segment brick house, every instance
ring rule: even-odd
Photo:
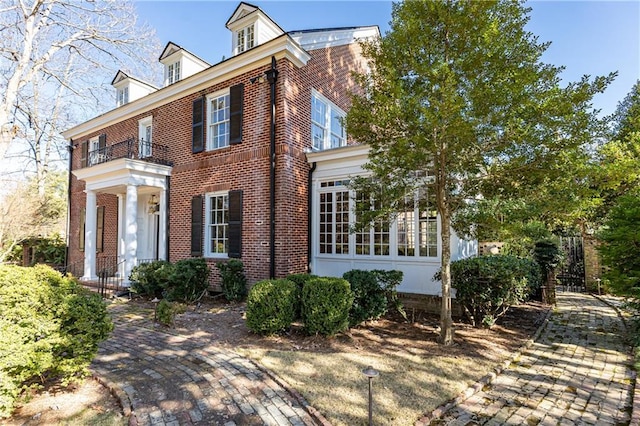
[[[176,260],[202,255],[210,265],[233,258],[241,258],[250,284],[261,279],[308,271],[320,275],[339,275],[350,269],[402,269],[406,275],[400,290],[408,293],[439,294],[439,284],[426,280],[439,268],[438,225],[433,208],[413,205],[394,222],[377,224],[368,231],[349,233],[355,195],[345,185],[351,175],[361,174],[368,148],[348,140],[341,121],[349,107],[349,93],[357,89],[350,72],[367,70],[357,40],[379,37],[378,26],[295,31],[286,32],[258,7],[241,2],[225,25],[232,33],[232,56],[212,66],[176,44],[169,42],[158,59],[165,67],[163,88],[157,88],[119,71],[112,83],[116,92],[116,108],[64,132],[70,144],[69,264],[80,265],[82,280],[94,280],[103,270],[126,279],[135,264],[154,259]],[[453,258],[473,254],[475,244],[454,238]],[[219,284],[214,267],[210,284]]]

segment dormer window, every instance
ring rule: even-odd
[[[242,29],[237,32],[237,54],[241,53],[254,47],[255,43],[254,29],[254,25],[252,24]]]
[[[174,83],[180,80],[180,61],[167,65],[166,69],[167,71],[167,85],[173,84]]]
[[[118,107],[126,104],[129,102],[129,88],[128,86],[124,86],[124,87],[117,89],[117,105]]]

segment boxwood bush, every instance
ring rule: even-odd
[[[227,262],[217,263],[216,266],[220,272],[222,290],[225,297],[228,301],[240,301],[244,299],[247,294],[247,283],[244,271],[244,266],[241,260],[235,259],[231,259]]]
[[[138,265],[133,268],[130,275],[131,289],[138,294],[147,296],[161,298],[173,271],[174,266],[169,262],[162,260],[157,260],[152,262],[144,263]]]
[[[247,301],[246,322],[249,329],[256,333],[267,335],[276,333],[287,330],[295,319],[298,305],[300,300],[300,291],[296,283],[287,279],[278,279],[276,280],[264,280],[257,283],[250,289]]]
[[[165,297],[170,301],[174,301],[192,303],[198,300],[202,297],[209,286],[208,280],[210,274],[210,270],[204,258],[190,258],[177,261],[173,266],[172,270],[165,288]]]
[[[344,279],[323,277],[317,277],[309,280],[304,286],[302,293],[302,318],[304,322],[305,330],[310,334],[334,335],[347,329],[349,324],[349,313],[353,300],[353,295],[351,291],[349,282]]]
[[[385,291],[380,285],[375,272],[366,270],[352,270],[344,273],[343,278],[349,282],[353,296],[353,303],[349,313],[349,326],[353,327],[365,321],[379,318],[386,313],[388,304]]]
[[[58,378],[65,384],[75,377],[86,372],[86,368],[97,352],[99,342],[107,338],[113,327],[104,303],[98,295],[89,293],[70,278],[65,278],[49,267],[40,265],[30,268],[0,264],[0,343],[0,418],[10,415],[15,400],[21,391],[32,384],[48,378]]]
[[[451,263],[452,287],[456,289],[455,298],[461,305],[474,326],[478,327],[482,326],[491,327],[500,316],[507,312],[508,308],[525,300],[529,295],[531,288],[531,281],[539,280],[539,273],[536,278],[534,262],[508,255],[492,255],[463,259]],[[440,279],[439,272],[435,278]]]

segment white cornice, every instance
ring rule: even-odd
[[[205,88],[224,81],[270,63],[272,55],[278,60],[284,58],[292,62],[296,67],[303,67],[312,57],[290,37],[285,34],[277,38],[256,47],[244,53],[212,66],[196,74],[155,92],[117,108],[62,132],[63,137],[67,139],[78,139],[98,130],[148,111],[152,109],[189,95]]]
[[[306,153],[308,163],[329,163],[337,161],[344,161],[348,159],[367,159],[370,147],[364,144],[359,144],[357,145],[349,145],[342,147],[325,150]]]

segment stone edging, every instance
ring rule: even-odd
[[[631,363],[631,370],[633,375],[631,378],[634,383],[631,405],[631,419],[629,425],[632,426],[640,426],[640,380],[638,380],[638,371],[635,370],[634,363],[634,355],[633,351],[637,348],[632,348],[632,353],[630,357]],[[598,295],[593,294],[591,295],[614,309],[627,329],[628,325],[626,319],[620,309],[614,304],[603,298]],[[640,348],[636,349],[640,350]]]
[[[486,386],[492,383],[495,378],[528,348],[538,339],[546,327],[553,312],[553,307],[551,307],[546,314],[541,324],[531,338],[530,338],[510,357],[476,382],[455,398],[438,407],[429,413],[427,413],[416,422],[414,426],[424,426],[429,424],[433,421],[438,419],[455,406],[458,405],[481,390]]]
[[[137,424],[137,420],[133,411],[133,405],[129,396],[122,388],[122,387],[94,371],[92,371],[92,375],[95,380],[108,389],[117,400],[123,411],[124,418],[128,418],[128,424]]]
[[[253,360],[249,358],[256,367],[279,385],[295,399],[319,425],[324,426],[331,426],[331,424],[319,411],[309,404],[307,400],[296,390],[292,387],[283,379],[274,373]]]

